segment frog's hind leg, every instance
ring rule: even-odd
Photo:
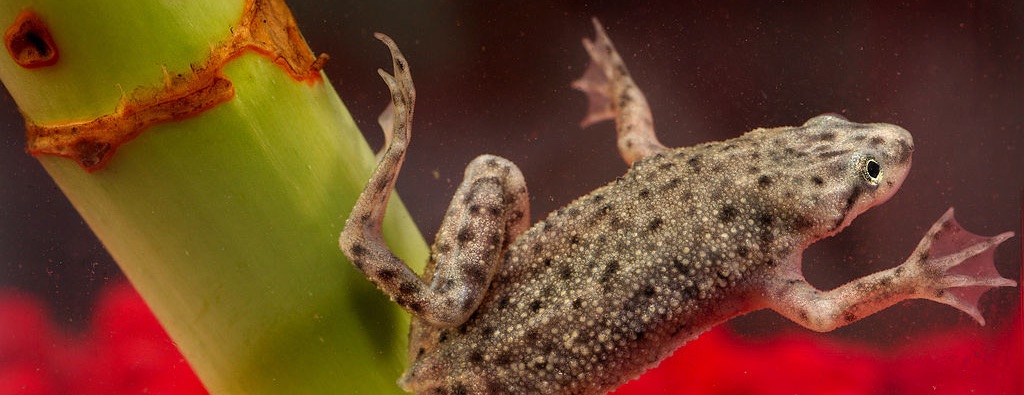
[[[358,199],[339,238],[339,246],[356,267],[393,300],[417,318],[435,327],[453,327],[465,322],[481,301],[499,262],[505,245],[525,229],[529,217],[525,184],[519,170],[507,160],[491,156],[478,157],[467,170],[467,176],[450,208],[432,255],[432,261],[422,279],[389,250],[380,231],[385,211],[408,146],[415,99],[415,91],[406,61],[392,40],[379,33],[375,36],[388,46],[393,57],[394,75],[379,71],[391,91],[394,110],[391,138],[368,184]]]
[[[591,63],[581,78],[573,82],[573,87],[586,93],[589,99],[589,108],[587,116],[581,122],[582,128],[606,120],[614,119],[616,123],[619,151],[626,163],[630,164],[649,155],[667,149],[658,140],[655,133],[651,112],[645,97],[631,77],[621,57],[618,53],[598,20],[594,17],[593,22],[596,32],[596,40],[583,39],[583,44],[591,59]]]
[[[529,199],[525,181],[520,171],[512,162],[496,156],[484,155],[475,159],[467,166],[464,178],[450,204],[431,249],[431,255],[422,277],[436,295],[450,301],[451,308],[468,318],[481,302],[509,244],[529,226]],[[415,319],[412,323],[409,335],[408,359],[411,367],[419,366],[417,361],[436,346],[444,328],[429,320]],[[455,296],[463,296],[456,301]]]
[[[481,301],[508,245],[529,226],[529,199],[525,181],[519,169],[507,159],[491,155],[482,155],[473,160],[466,168],[464,178],[449,205],[431,250],[431,258],[424,272],[424,280],[429,281],[432,289],[442,295],[463,296],[455,305],[467,318]]]

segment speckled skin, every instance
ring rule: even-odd
[[[563,207],[528,229],[529,210],[525,181],[513,163],[487,154],[473,161],[446,214],[424,275],[417,275],[390,253],[380,236],[381,217],[407,146],[415,91],[404,59],[389,38],[379,36],[393,50],[396,77],[381,72],[392,91],[395,107],[394,133],[374,175],[355,208],[340,239],[341,248],[367,277],[415,317],[410,334],[409,368],[399,382],[407,391],[438,394],[599,393],[611,390],[657,364],[679,346],[720,322],[755,309],[771,308],[809,328],[822,331],[844,325],[907,298],[928,298],[958,307],[982,322],[975,304],[979,288],[1014,285],[994,272],[990,251],[1011,234],[986,239],[959,229],[949,211],[932,229],[906,263],[823,293],[806,283],[800,271],[800,254],[810,243],[841,231],[860,213],[892,196],[910,169],[913,142],[909,133],[895,125],[854,123],[833,115],[816,116],[801,126],[754,130],[734,139],[669,150],[656,141],[648,105],[597,21],[597,40],[583,42],[595,63],[575,86],[591,95],[591,112],[584,124],[614,118],[618,126],[620,152],[632,168],[622,177]],[[973,277],[945,273],[957,264],[977,266]],[[956,290],[971,285],[970,293]]]

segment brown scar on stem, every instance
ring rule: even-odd
[[[134,138],[150,127],[161,123],[179,121],[202,113],[233,98],[235,93],[233,83],[221,72],[227,63],[250,50],[271,59],[294,79],[312,85],[323,81],[320,71],[329,57],[325,54],[315,56],[302,37],[292,15],[283,0],[247,0],[242,17],[238,25],[231,28],[231,36],[222,43],[212,46],[209,59],[199,65],[193,64],[188,71],[172,75],[165,68],[163,88],[141,87],[123,97],[114,112],[91,120],[38,125],[26,118],[28,152],[32,154],[51,154],[73,159],[89,173],[102,168],[110,161],[118,147]],[[11,43],[8,34],[4,36],[10,49]]]
[[[4,34],[4,40],[9,54],[19,66],[31,69],[54,65],[59,60],[59,53],[47,26],[37,14],[30,10],[25,10],[19,14],[12,25]]]

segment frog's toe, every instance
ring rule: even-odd
[[[994,251],[999,244],[1013,236],[1013,232],[1007,232],[991,237],[980,236],[963,229],[956,221],[950,208],[930,230],[916,252],[924,273],[934,273],[940,276],[923,296],[929,299],[953,306],[968,314],[983,326],[985,322],[977,306],[978,301],[983,293],[992,288],[1010,286],[1016,286],[1016,282],[1001,276],[996,269],[994,263]]]
[[[375,37],[387,46],[392,56],[393,68],[393,75],[381,69],[377,71],[385,81],[391,92],[392,96],[392,100],[396,107],[398,112],[401,113],[415,101],[415,90],[412,80],[407,61],[395,42],[391,38],[384,34],[380,33],[374,33]]]

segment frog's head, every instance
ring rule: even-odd
[[[858,215],[890,198],[899,188],[910,169],[913,144],[911,135],[901,127],[882,123],[862,124],[851,122],[837,115],[827,114],[812,118],[800,127],[788,129],[786,152],[795,152],[787,161],[786,180],[777,184],[775,207],[785,207],[802,229],[799,233],[806,243],[836,234],[845,227]]]

